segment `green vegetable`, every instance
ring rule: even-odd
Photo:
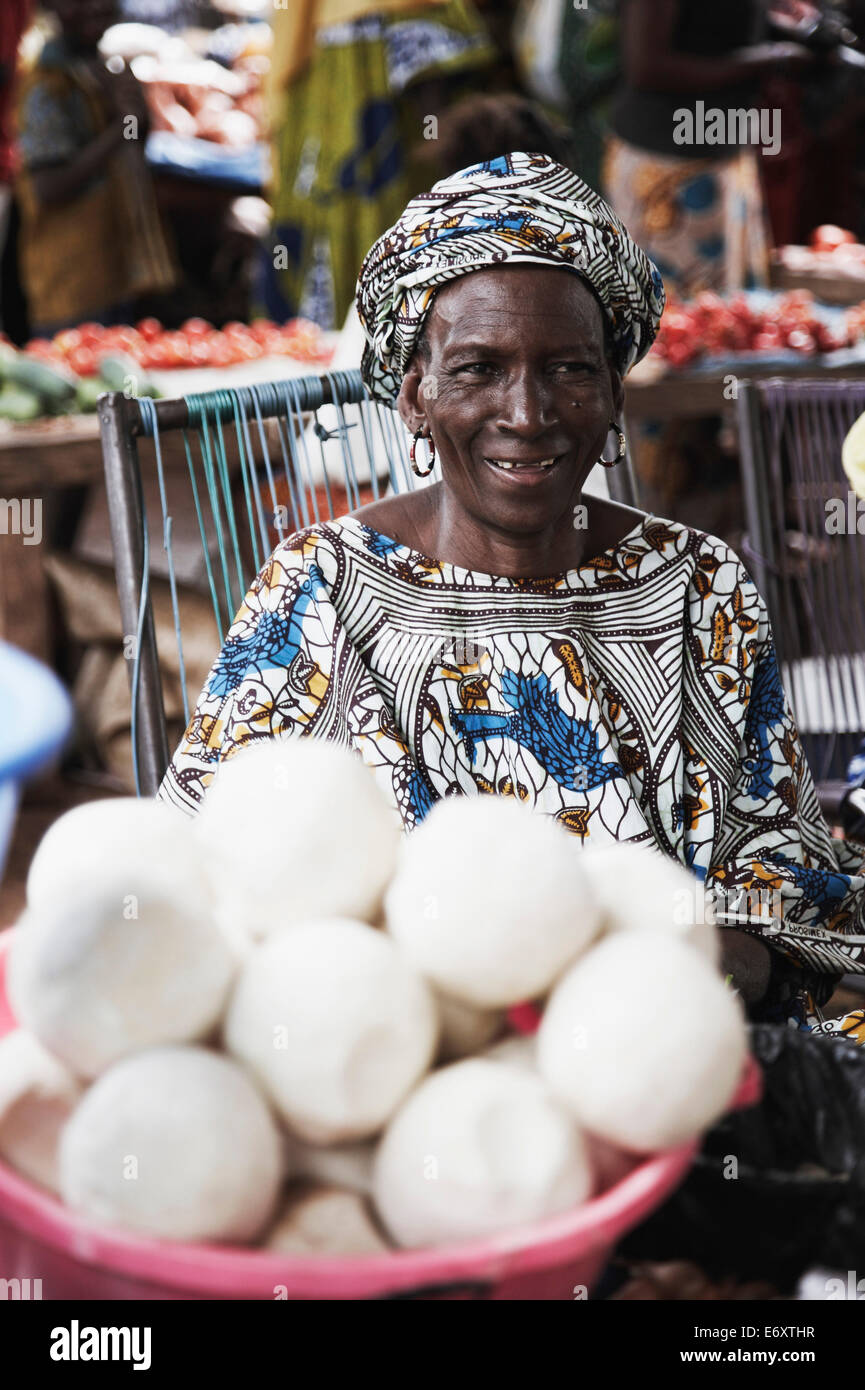
[[[5,348],[0,354],[0,374],[5,386],[21,387],[25,392],[35,393],[40,399],[44,407],[50,411],[60,411],[74,399],[78,380],[74,375],[57,369],[13,349]]]
[[[39,417],[43,412],[41,399],[33,392],[14,385],[9,384],[0,389],[0,417],[11,421],[20,422],[29,421]]]
[[[99,372],[108,389],[123,392],[130,397],[155,396],[159,394],[144,369],[129,355],[122,353],[113,353],[102,356],[99,360]]]
[[[106,382],[100,377],[88,377],[79,379],[76,395],[76,407],[78,411],[86,413],[95,411],[97,407],[98,397],[110,388]]]

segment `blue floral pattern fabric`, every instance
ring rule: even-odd
[[[780,679],[764,603],[740,560],[720,539],[647,515],[617,545],[565,574],[522,580],[473,572],[421,554],[349,517],[309,528],[279,545],[257,578],[235,619],[159,793],[189,813],[197,810],[220,762],[261,737],[312,736],[330,739],[361,754],[410,832],[444,795],[514,795],[562,824],[582,844],[624,839],[653,846],[687,866],[724,907],[727,923],[761,935],[807,978],[864,970],[865,846],[832,838],[824,821]]]

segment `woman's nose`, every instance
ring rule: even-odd
[[[549,384],[534,371],[527,369],[510,375],[502,390],[496,422],[499,428],[527,434],[536,434],[549,427],[553,420]]]

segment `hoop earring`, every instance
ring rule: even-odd
[[[626,442],[624,434],[618,427],[615,422],[611,421],[609,425],[608,433],[613,432],[617,435],[617,455],[612,459],[605,459],[602,454],[598,461],[602,465],[607,468],[613,468],[624,459],[626,454]]]
[[[435,445],[432,437],[422,435],[424,430],[420,429],[414,434],[410,448],[410,460],[412,471],[420,478],[424,478],[432,472],[435,465],[436,454]],[[429,466],[423,471],[419,468],[416,459],[416,452],[417,440],[422,437],[427,438],[430,454]]]

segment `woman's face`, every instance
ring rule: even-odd
[[[617,419],[622,403],[622,380],[606,358],[602,312],[590,290],[569,270],[516,264],[470,273],[439,290],[425,327],[430,360],[416,353],[403,381],[398,404],[402,418],[413,432],[426,423],[440,459],[444,483],[453,499],[478,522],[508,533],[527,535],[573,524],[573,511],[586,478],[602,452],[612,420]]]

